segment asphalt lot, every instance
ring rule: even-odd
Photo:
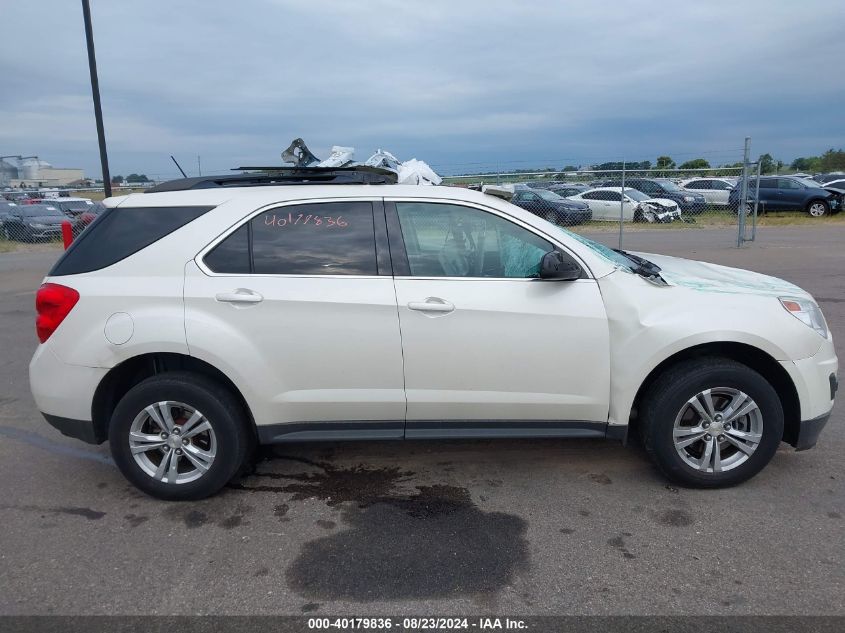
[[[640,449],[601,441],[574,440],[341,443],[280,446],[263,452],[255,473],[214,498],[199,503],[165,503],[145,497],[125,482],[110,461],[106,446],[94,447],[63,437],[40,418],[28,391],[27,364],[35,346],[33,293],[57,252],[0,254],[0,606],[0,614],[437,614],[845,614],[845,409],[839,404],[816,449],[798,454],[784,444],[764,473],[738,488],[710,491],[674,489],[656,474]],[[623,247],[702,259],[778,275],[808,289],[819,300],[845,359],[845,227],[761,228],[758,243],[740,250],[732,247],[733,232],[715,230],[649,230],[627,233]],[[607,232],[596,236],[615,247],[616,234]]]

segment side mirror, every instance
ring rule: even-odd
[[[559,251],[551,251],[544,254],[541,260],[539,275],[541,279],[549,280],[572,281],[581,277],[582,273],[582,269],[577,263],[570,259],[564,257]]]

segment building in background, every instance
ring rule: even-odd
[[[9,187],[18,188],[67,186],[76,181],[85,180],[84,170],[75,168],[57,168],[35,156],[24,157],[20,156],[7,156],[0,159],[0,187]]]

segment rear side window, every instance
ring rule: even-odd
[[[214,206],[191,206],[187,207],[118,207],[107,210],[96,218],[55,264],[49,275],[54,276],[77,274],[98,270],[116,263],[141,250],[211,210]]]
[[[204,257],[204,262],[212,272],[234,274],[356,275],[377,275],[378,271],[372,203],[367,201],[350,201],[346,202],[308,204],[280,207],[262,212],[229,236]]]

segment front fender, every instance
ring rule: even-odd
[[[665,360],[687,349],[709,343],[738,343],[756,348],[777,361],[795,360],[812,356],[820,347],[823,341],[814,332],[777,305],[776,298],[750,294],[721,294],[674,286],[657,286],[638,276],[618,271],[599,280],[608,317],[611,345],[611,387],[609,413],[609,424],[627,424],[637,392],[649,374]]]

